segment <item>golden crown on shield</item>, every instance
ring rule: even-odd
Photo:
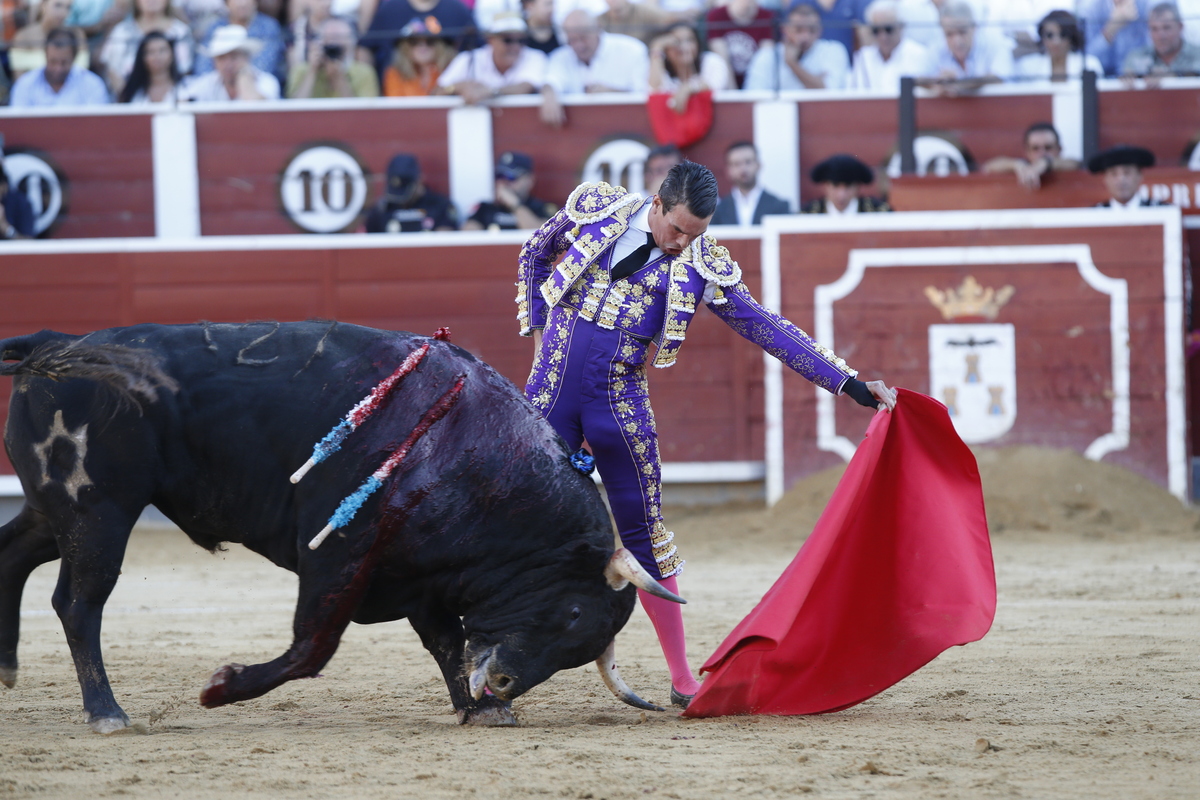
[[[933,305],[939,309],[944,319],[949,320],[961,317],[982,317],[992,321],[996,318],[1000,310],[1012,297],[1015,292],[1013,285],[1007,285],[998,290],[981,286],[974,276],[968,275],[957,290],[950,286],[944,291],[928,285],[924,291]]]

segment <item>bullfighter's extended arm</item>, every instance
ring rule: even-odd
[[[545,326],[548,309],[540,290],[542,285],[550,275],[553,265],[572,243],[571,232],[576,226],[564,208],[560,210],[529,237],[520,253],[517,286],[518,321],[520,326],[520,335],[528,337]]]
[[[745,284],[740,281],[732,286],[716,290],[716,294],[708,303],[709,309],[740,335],[760,346],[767,352],[810,381],[836,395],[843,392],[848,382],[859,374],[829,349],[817,343],[801,329],[780,315],[762,306],[751,294]]]

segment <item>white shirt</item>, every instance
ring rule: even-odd
[[[213,71],[190,79],[182,86],[181,99],[202,102],[225,102],[231,100],[218,71]],[[250,65],[255,74],[255,87],[266,100],[276,100],[280,98],[280,88],[278,80],[272,75]]]
[[[783,43],[777,43],[774,48],[767,47],[761,48],[755,53],[748,68],[743,88],[747,90],[783,91],[807,89],[785,61]],[[845,87],[850,67],[849,58],[845,47],[838,42],[818,38],[799,60],[800,65],[810,73],[823,77],[826,89],[841,89]]]
[[[184,95],[182,84],[178,84],[170,89],[168,93],[159,101],[151,100],[144,88],[139,90],[130,98],[129,105],[176,105],[181,102],[186,102],[188,98]]]
[[[1109,209],[1137,209],[1142,208],[1143,199],[1140,193],[1135,195],[1126,203],[1122,203],[1114,198],[1110,197],[1108,203]]]
[[[477,49],[460,53],[453,59],[439,78],[438,86],[449,87],[464,81],[475,81],[495,90],[523,83],[528,83],[538,90],[543,84],[547,58],[544,53],[524,46],[515,64],[503,73],[496,68],[491,45],[486,44]]]
[[[845,210],[838,210],[832,202],[826,200],[826,214],[833,216],[844,216],[857,215],[859,212],[859,202],[858,198],[853,198],[847,205]]]
[[[753,215],[763,192],[762,186],[757,185],[747,194],[743,195],[738,187],[733,187],[731,195],[735,208],[739,225],[745,226],[753,224]]]
[[[1016,62],[1016,75],[1020,78],[1026,80],[1050,80],[1052,73],[1050,57],[1045,54],[1035,53],[1023,57]],[[1102,64],[1095,55],[1072,52],[1067,55],[1066,73],[1069,78],[1079,78],[1085,70],[1092,70],[1100,77],[1104,77],[1104,70]]]
[[[876,45],[862,47],[856,52],[851,76],[849,84],[850,88],[880,90],[899,94],[901,77],[926,75],[928,71],[929,52],[925,47],[917,42],[905,37],[900,42],[893,51],[890,58],[885,61]]]
[[[613,245],[613,252],[611,264],[615,266],[624,258],[646,243],[646,235],[651,232],[648,220],[652,202],[643,202],[642,206],[631,218],[629,227],[625,233],[621,235]],[[646,263],[649,263],[663,255],[663,251],[656,246],[651,251]]]
[[[589,64],[584,64],[569,45],[563,45],[554,50],[548,58],[545,76],[545,82],[560,94],[583,94],[589,85],[600,85],[617,91],[643,93],[648,92],[648,51],[646,45],[637,39],[626,35],[600,32],[599,43]]]
[[[932,51],[927,74],[931,77],[942,77],[941,72],[945,70],[957,79],[980,78],[991,76],[1004,80],[1012,79],[1014,71],[1011,40],[1002,36],[988,36],[985,29],[976,27],[973,45],[967,55],[966,65],[960,65],[951,52],[943,36],[942,43]]]

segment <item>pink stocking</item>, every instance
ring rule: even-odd
[[[638,588],[638,595],[643,608],[651,619],[668,665],[674,689],[684,695],[693,695],[699,688],[700,684],[694,677],[687,660],[685,634],[680,604],[653,596]],[[678,594],[676,576],[659,580],[660,584],[672,592]]]

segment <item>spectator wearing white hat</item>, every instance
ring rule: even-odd
[[[256,67],[275,76],[280,83],[286,82],[286,64],[283,31],[277,20],[265,13],[259,11],[258,0],[225,0],[227,12],[223,17],[214,21],[201,41],[209,45],[216,31],[223,27],[234,25],[245,28],[249,37],[259,42],[251,60]],[[215,69],[213,61],[206,53],[205,47],[200,49],[193,68],[194,75],[202,75]]]
[[[186,84],[183,93],[187,100],[220,102],[225,101],[277,100],[280,96],[280,86],[278,80],[271,74],[259,69],[251,63],[251,57],[261,49],[261,42],[248,36],[247,29],[239,25],[227,25],[215,29],[209,43],[204,49],[205,54],[214,61],[215,69],[211,72],[195,77]]]
[[[486,44],[480,48],[457,55],[438,79],[438,94],[460,95],[467,103],[479,103],[500,95],[513,94],[527,94],[539,91],[543,84],[547,58],[544,53],[525,46],[526,26],[521,16],[511,13],[501,13],[494,17],[486,36]]]

